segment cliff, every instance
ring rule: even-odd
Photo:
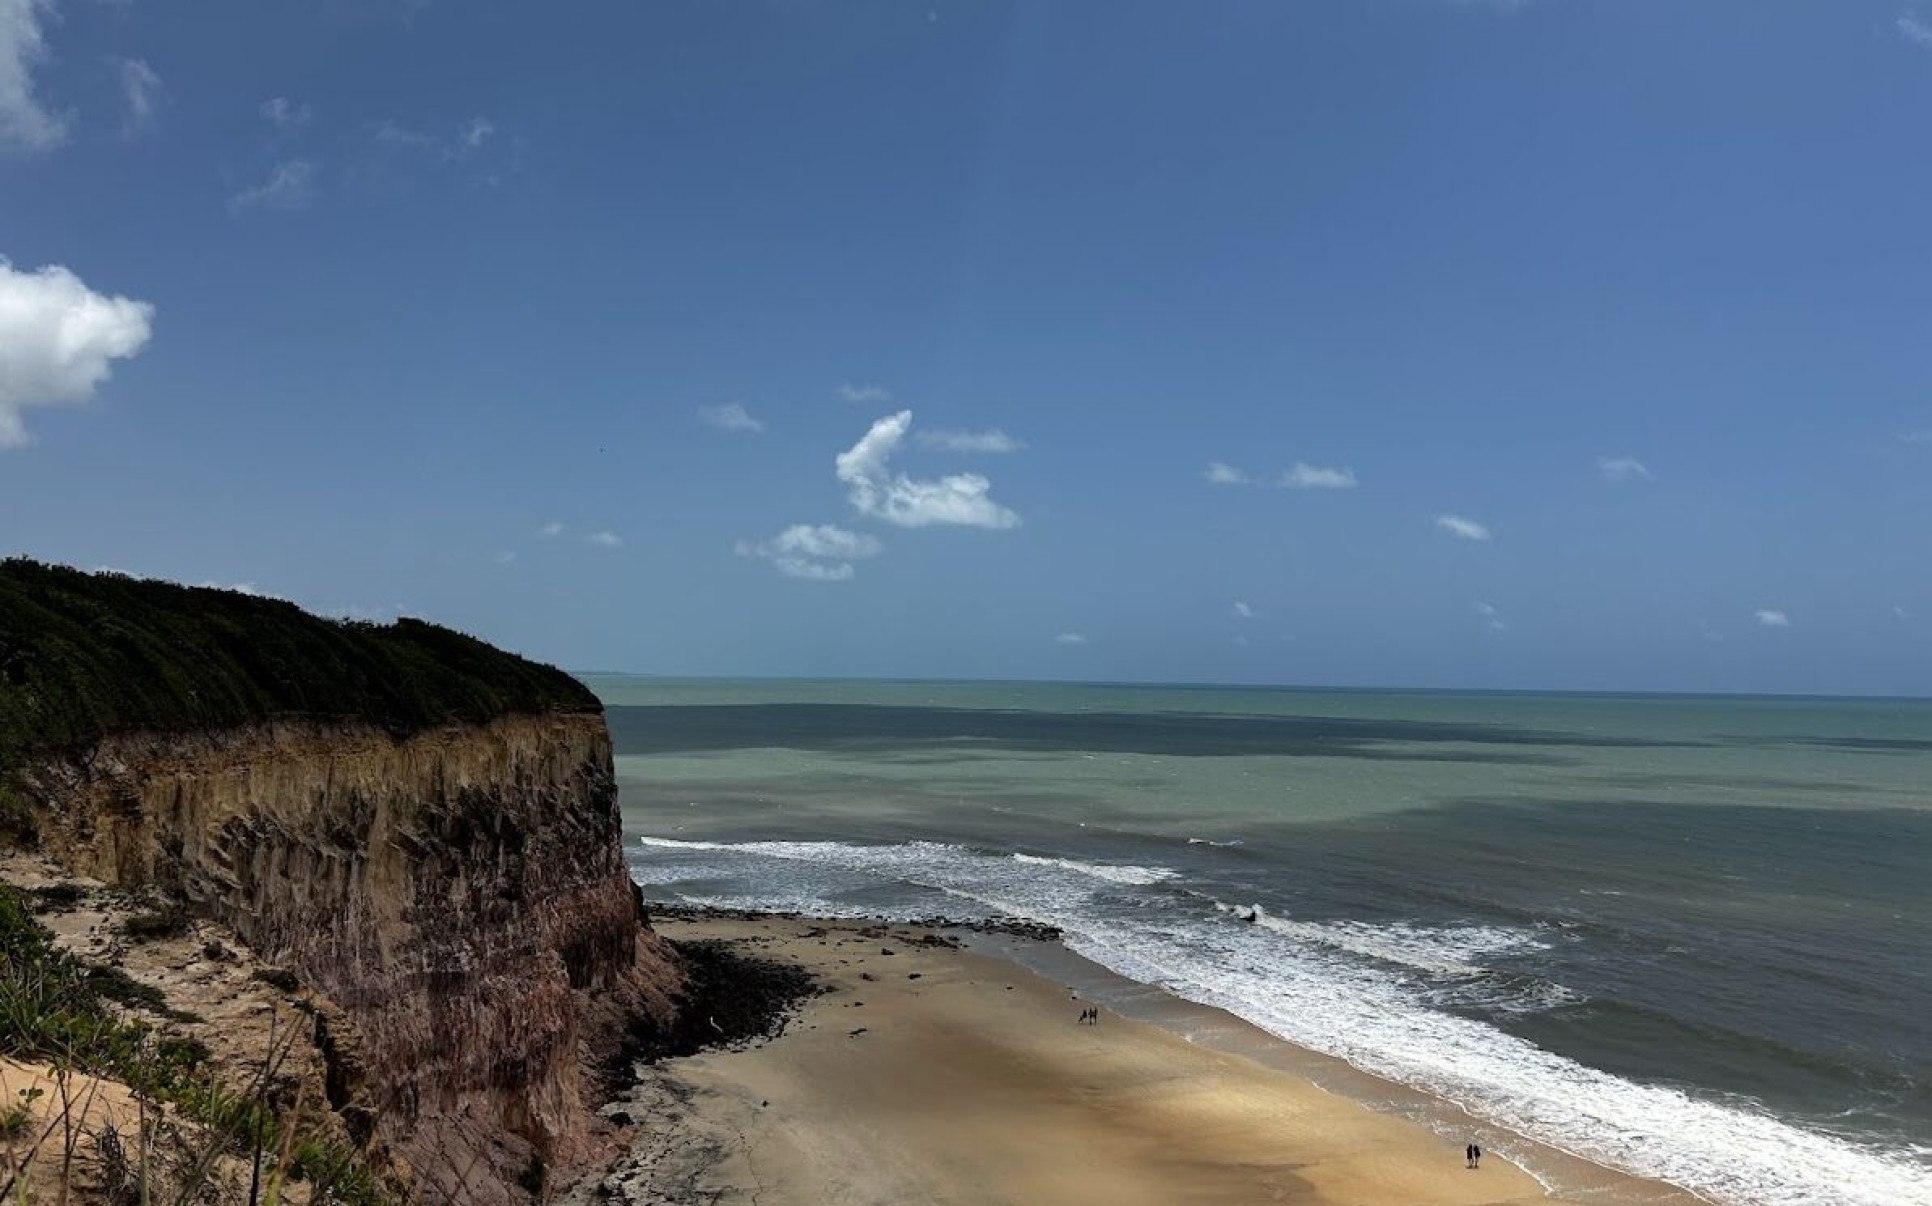
[[[310,1003],[329,1105],[358,1143],[428,1200],[524,1202],[545,1176],[582,1168],[597,1152],[598,1079],[636,1041],[670,1030],[681,985],[677,956],[643,925],[622,855],[609,739],[593,697],[565,676],[432,626],[343,626],[268,600],[0,563],[0,649],[0,774],[17,829],[69,870],[115,884],[157,888],[224,926],[263,959],[290,970],[319,997]]]

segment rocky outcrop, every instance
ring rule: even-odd
[[[601,1154],[594,1116],[598,1070],[612,1066],[641,1028],[668,1026],[680,987],[676,956],[644,926],[623,860],[608,735],[598,714],[552,713],[425,729],[403,737],[367,725],[279,722],[209,733],[108,736],[84,754],[41,760],[18,778],[35,803],[41,846],[73,870],[113,883],[153,885],[179,896],[327,998],[314,1011],[332,1106],[358,1136],[387,1149],[427,1199],[522,1202],[547,1175],[554,1180]]]

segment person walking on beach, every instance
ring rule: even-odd
[[[1475,1168],[1475,1144],[1465,1144],[1465,1168]]]
[[[1470,1150],[1471,1154],[1471,1168],[1479,1168],[1482,1155],[1482,1150],[1479,1144],[1471,1144]]]

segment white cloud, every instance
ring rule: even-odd
[[[1932,22],[1913,12],[1906,12],[1897,18],[1896,27],[1902,36],[1928,50],[1932,50]]]
[[[742,405],[735,403],[700,406],[697,413],[700,421],[724,431],[758,433],[765,429],[764,423],[751,416]]]
[[[517,554],[510,550],[501,550],[492,555],[491,559],[494,564],[505,566],[514,564],[517,560]]]
[[[150,340],[154,308],[150,303],[93,292],[68,268],[51,264],[31,273],[18,270],[0,256],[0,448],[20,446],[28,442],[23,413],[29,407],[84,403],[111,374],[112,361],[136,355]]]
[[[461,171],[464,166],[477,172],[476,182],[493,188],[501,184],[504,174],[519,169],[523,141],[512,136],[506,140],[493,120],[478,115],[452,127],[414,127],[389,117],[367,125],[368,136],[379,155],[364,158],[353,170],[358,179],[380,180],[386,177],[399,179],[402,173],[433,168]]]
[[[1489,630],[1498,632],[1506,630],[1507,624],[1502,618],[1499,609],[1486,602],[1478,602],[1475,606],[1476,613],[1486,621],[1486,626]]]
[[[839,385],[838,393],[847,402],[858,404],[877,405],[892,401],[892,393],[884,387],[877,385],[855,385],[849,382]]]
[[[1218,485],[1248,485],[1251,479],[1244,471],[1224,463],[1216,461],[1209,463],[1204,475],[1208,482]]]
[[[1323,467],[1297,462],[1280,476],[1279,485],[1284,488],[1297,489],[1342,489],[1353,488],[1358,484],[1353,470],[1346,468]]]
[[[156,109],[163,98],[164,87],[160,78],[145,61],[138,59],[118,58],[113,60],[119,77],[125,108],[122,131],[124,137],[130,139],[137,137],[151,126]]]
[[[1932,444],[1932,428],[1899,432],[1896,437],[1899,441],[1908,444],[1917,445]]]
[[[260,115],[278,130],[285,131],[296,129],[308,123],[313,118],[313,109],[306,103],[296,103],[285,97],[277,96],[264,101],[259,108]]]
[[[917,440],[923,446],[957,453],[972,454],[1005,454],[1024,450],[1026,445],[997,427],[983,432],[957,431],[934,431],[918,433]]]
[[[1754,614],[1757,621],[1762,626],[1772,628],[1787,628],[1791,625],[1787,614],[1784,610],[1766,608],[1756,610]]]
[[[876,537],[830,525],[797,524],[787,528],[771,540],[757,542],[739,541],[734,551],[740,556],[755,557],[770,561],[782,574],[802,579],[820,581],[841,581],[851,579],[856,571],[853,562],[878,555],[884,547]]]
[[[913,414],[908,410],[878,420],[856,444],[836,457],[836,477],[847,485],[850,503],[862,514],[904,527],[955,525],[1007,530],[1020,524],[1020,516],[990,499],[990,480],[978,474],[957,474],[924,481],[891,471],[887,461],[908,434]]]
[[[236,213],[257,208],[290,211],[306,207],[313,200],[314,164],[307,159],[297,158],[276,164],[264,181],[237,194],[231,199],[230,208]]]
[[[554,539],[564,534],[566,528],[564,524],[555,520],[544,525],[540,530],[540,536],[546,539]]]
[[[372,127],[371,136],[378,145],[391,150],[429,149],[436,145],[436,139],[427,133],[404,127],[393,119],[383,119]]]
[[[1625,456],[1599,456],[1596,462],[1599,473],[1606,481],[1619,482],[1650,478],[1651,474],[1647,466],[1633,457]]]
[[[615,533],[607,530],[590,532],[582,537],[584,542],[595,546],[609,548],[617,548],[623,545],[623,539]]]
[[[478,150],[494,135],[496,128],[492,122],[481,116],[470,119],[458,134],[453,153],[458,157],[466,156]]]
[[[1243,601],[1237,600],[1233,602],[1232,609],[1236,617],[1245,620],[1258,618],[1259,613],[1250,605]]]
[[[0,150],[36,151],[51,148],[66,139],[70,119],[45,107],[35,92],[33,71],[48,53],[39,20],[42,10],[52,11],[52,0],[0,0]]]
[[[1485,525],[1469,519],[1445,513],[1434,520],[1436,527],[1450,535],[1459,539],[1474,541],[1487,541],[1491,539],[1491,532]]]
[[[1894,619],[1903,620],[1910,618],[1910,612],[1902,605],[1895,605],[1891,608]]]
[[[1067,646],[1083,646],[1089,643],[1086,635],[1076,631],[1060,632],[1054,639],[1056,643]]]
[[[254,583],[250,582],[232,583],[223,583],[212,581],[203,581],[193,585],[199,588],[226,591],[249,596],[257,596],[261,594]]]

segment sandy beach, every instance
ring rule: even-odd
[[[1691,1203],[1681,1191],[1584,1166],[1566,1171],[1562,1197],[1495,1151],[1493,1138],[1479,1170],[1464,1168],[1461,1139],[1367,1107],[1262,1061],[1189,1041],[1173,1031],[1101,1010],[1097,1025],[1078,1024],[1086,998],[1007,959],[953,947],[911,927],[782,918],[660,919],[658,928],[673,939],[726,939],[749,953],[806,965],[829,990],[805,1006],[784,1035],[748,1050],[715,1052],[659,1065],[619,1111],[671,1121],[641,1134],[629,1161],[604,1184],[634,1202],[757,1202],[759,1206],[912,1203],[1138,1204],[1283,1202],[1349,1204]],[[574,1201],[594,1201],[585,1185]]]

